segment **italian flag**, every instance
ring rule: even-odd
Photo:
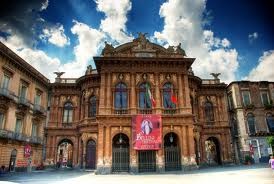
[[[147,82],[146,87],[146,94],[148,98],[149,98],[152,105],[154,108],[156,106],[156,102],[152,95],[150,88],[150,87]]]

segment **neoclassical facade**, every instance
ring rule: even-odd
[[[62,73],[57,73],[56,81],[50,84],[50,109],[48,125],[45,129],[46,147],[46,159],[48,164],[54,164],[60,167],[76,167],[96,170],[97,173],[105,174],[119,172],[160,172],[174,170],[188,170],[202,164],[211,165],[232,163],[232,146],[226,96],[226,84],[220,82],[216,74],[213,79],[203,80],[193,74],[191,66],[196,58],[188,58],[180,45],[166,48],[150,42],[140,32],[139,37],[128,43],[115,47],[106,43],[101,56],[94,58],[96,70],[89,66],[83,76],[77,79],[61,78]],[[142,141],[145,146],[138,150],[136,144],[137,139],[134,135],[135,128],[135,117],[146,118],[152,118],[158,116],[160,123],[153,124],[149,121],[143,121],[141,135],[154,140],[148,135],[156,127],[161,130],[157,148],[148,146],[146,141]]]
[[[44,127],[46,122],[49,80],[35,69],[29,64],[0,42],[0,166],[5,168],[6,171],[26,170],[27,167],[34,167],[38,166],[43,162],[42,155],[44,135]]]
[[[233,139],[232,139],[234,147],[235,157],[236,162],[244,162],[246,154],[253,157],[255,163],[262,162],[268,162],[271,151],[270,147],[267,142],[266,137],[274,135],[274,108],[273,104],[274,98],[274,83],[266,81],[236,81],[229,84],[227,88],[230,119],[232,128]]]

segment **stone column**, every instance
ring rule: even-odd
[[[156,153],[156,166],[157,172],[160,172],[161,173],[165,171],[164,164],[164,160],[163,156],[164,158],[163,149],[165,148],[158,150]]]
[[[188,81],[188,77],[185,73],[183,76],[184,82],[184,87],[183,85],[184,91],[184,100],[185,102],[184,107],[187,109],[183,110],[187,113],[192,113],[191,110],[190,95],[189,85]]]
[[[130,104],[131,114],[136,114],[136,90],[135,85],[136,87],[135,79],[136,75],[135,77],[135,73],[131,73],[131,91],[130,95],[131,93],[130,99],[131,97],[130,102],[131,102]]]
[[[106,127],[105,128],[105,138],[104,145],[105,143],[104,150],[104,164],[105,170],[107,170],[110,174],[111,170],[111,161],[110,152],[112,144],[112,141],[110,137],[110,127],[108,126]]]
[[[83,155],[81,155],[83,160],[83,169],[87,168],[86,167],[86,148],[87,140],[84,140],[83,143],[83,148],[82,146],[83,151]]]
[[[183,88],[182,80],[182,76],[180,73],[178,76],[178,91],[179,89],[178,94],[178,103],[179,113],[182,113],[184,104]]]
[[[188,126],[188,146],[189,150],[188,148],[189,151],[190,165],[196,165],[195,154],[194,135],[193,130],[193,126]]]
[[[188,154],[187,139],[187,133],[186,126],[183,125],[181,129],[182,133],[182,147],[181,145],[182,149],[182,160],[183,168],[186,163],[187,165],[188,160],[188,156],[187,152]]]
[[[103,158],[103,147],[104,141],[103,128],[105,128],[101,125],[98,125],[98,149],[97,153],[98,151],[97,162],[97,171],[100,175],[103,171],[103,165],[104,167]]]
[[[104,115],[105,113],[105,88],[106,83],[105,78],[106,80],[106,74],[105,72],[101,72],[101,78],[100,91],[100,95],[99,99],[100,97],[99,104],[99,110],[98,114],[100,115]]]
[[[155,86],[156,84],[155,88],[155,92],[156,108],[156,114],[160,114],[161,112],[161,99],[159,85],[159,73],[156,73],[155,76],[156,81],[155,79]]]
[[[112,97],[111,91],[112,93],[111,88],[111,73],[108,73],[107,76],[107,84],[106,88],[107,87],[106,102],[106,114],[111,114],[111,108],[112,100],[111,95]]]

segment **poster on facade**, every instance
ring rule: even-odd
[[[137,115],[132,117],[132,136],[133,148],[136,150],[157,150],[161,149],[162,143],[162,125],[161,116],[159,115]]]
[[[29,158],[31,155],[31,146],[28,144],[27,143],[24,147],[24,156],[25,158]]]

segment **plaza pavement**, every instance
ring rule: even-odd
[[[0,184],[3,184],[7,182],[30,184],[46,184],[50,183],[57,184],[274,184],[274,171],[269,168],[265,165],[239,166],[205,168],[198,170],[186,172],[170,172],[162,174],[148,173],[150,174],[136,174],[134,175],[125,173],[125,174],[96,175],[92,172],[69,170],[66,171],[62,170],[50,170],[28,173],[10,173],[0,177]]]

